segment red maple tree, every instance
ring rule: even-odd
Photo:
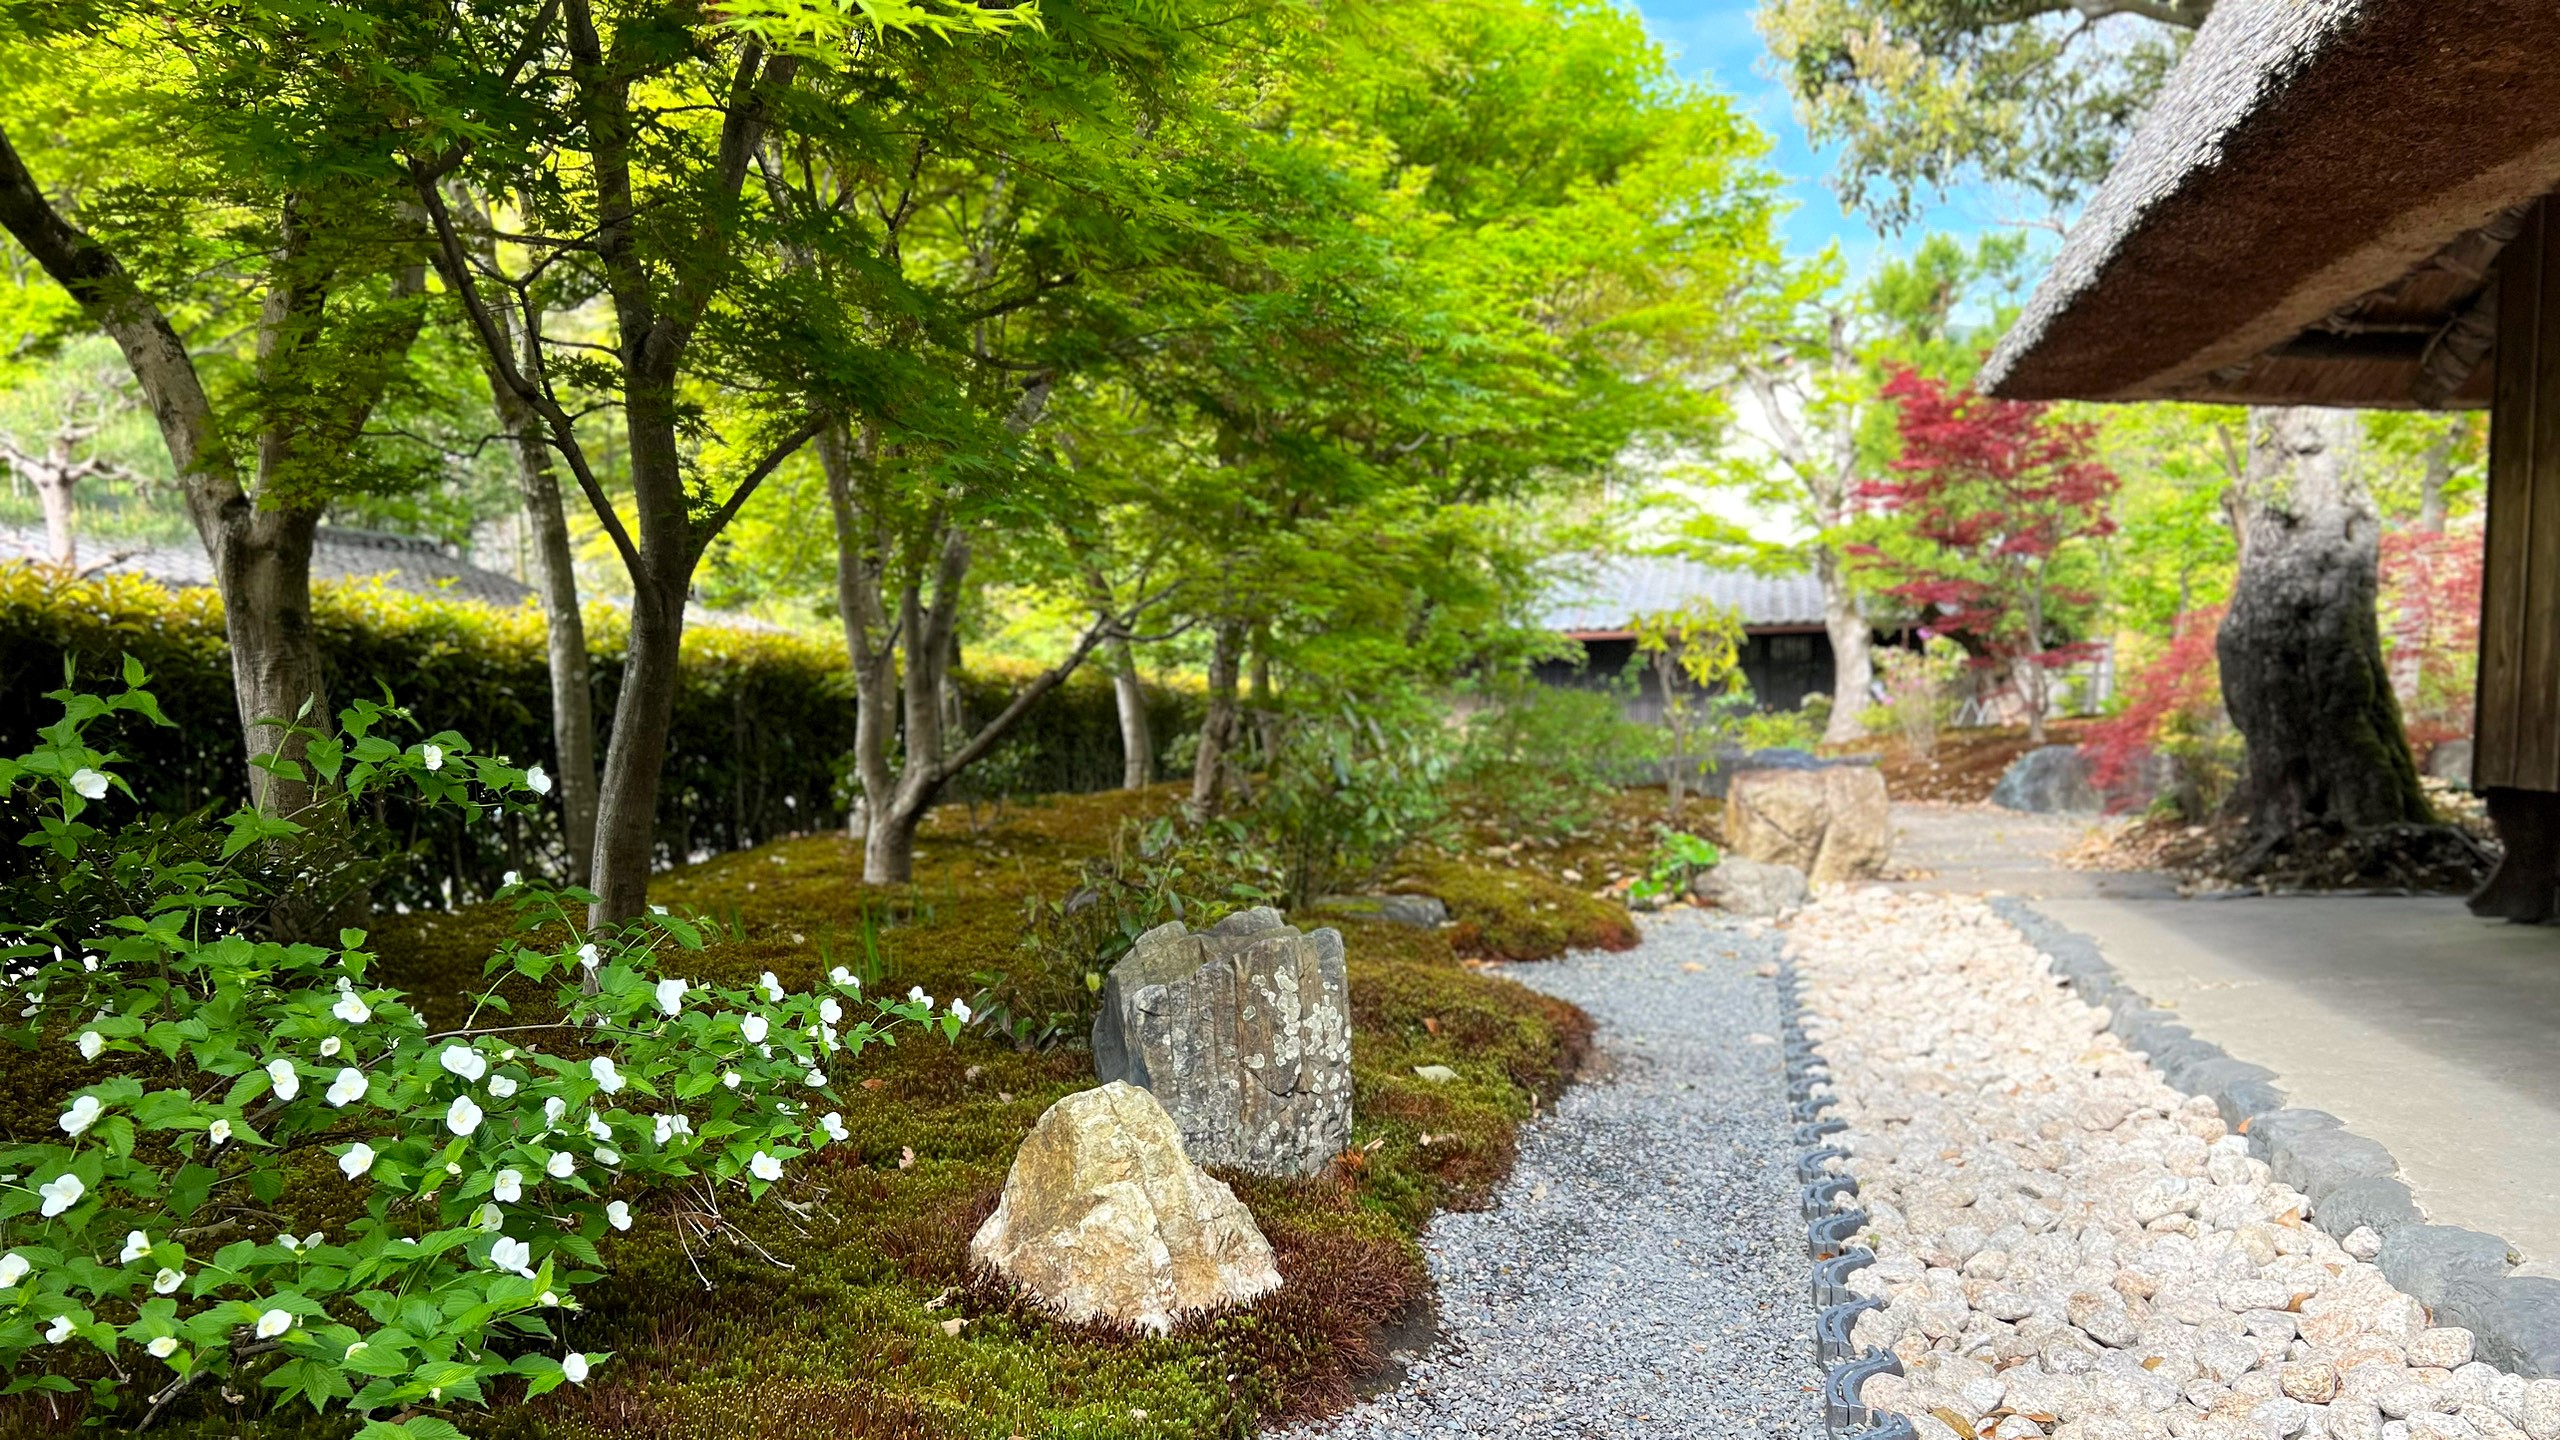
[[[2483,529],[2476,521],[2440,530],[2413,528],[2385,531],[2380,540],[2381,609],[2392,685],[2403,708],[2407,737],[2422,760],[2429,746],[2471,733],[2485,557]]]
[[[1888,476],[1861,484],[1859,494],[1901,518],[1919,546],[1854,546],[1870,568],[1893,578],[1882,590],[1912,608],[1928,628],[1963,642],[1977,666],[1996,671],[2019,684],[2028,706],[2032,739],[2042,744],[2051,672],[2090,657],[2098,647],[2087,641],[2054,642],[2053,625],[2057,608],[2090,603],[2094,596],[2059,585],[2051,570],[2056,555],[2074,541],[2104,537],[2116,528],[2106,505],[2120,483],[2113,472],[2094,458],[2095,425],[2058,419],[2042,404],[1994,399],[1900,367],[1881,392],[1895,404],[1901,451]]]

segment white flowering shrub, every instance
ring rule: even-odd
[[[55,694],[65,713],[30,754],[0,763],[0,796],[39,817],[28,843],[60,865],[110,865],[130,909],[75,935],[59,917],[14,917],[5,944],[16,1040],[69,1048],[87,1077],[64,1100],[56,1134],[0,1146],[0,1393],[90,1388],[93,1412],[146,1424],[200,1383],[359,1413],[366,1440],[454,1435],[443,1413],[582,1381],[608,1357],[572,1345],[579,1287],[600,1278],[599,1240],[648,1220],[632,1203],[673,1182],[759,1197],[805,1155],[843,1137],[834,1071],[905,1024],[956,1034],[967,1017],[921,996],[872,998],[841,968],[815,993],[794,993],[770,972],[744,991],[689,982],[680,960],[703,944],[695,925],[662,913],[617,933],[585,931],[582,892],[511,882],[527,935],[565,936],[556,944],[511,943],[487,962],[485,984],[460,1027],[437,1031],[373,972],[362,931],[346,930],[333,946],[253,938],[230,927],[249,907],[260,848],[290,842],[299,825],[246,813],[233,819],[217,860],[178,859],[96,828],[89,818],[123,783],[88,731],[118,712],[159,719],[138,667],[128,662],[124,695]],[[446,734],[404,746],[381,733],[401,712],[358,704],[334,736],[309,735],[305,765],[338,804],[396,785],[440,803],[488,808],[530,803],[549,783]],[[244,1235],[241,1220],[315,1174],[352,1189],[346,1233]]]

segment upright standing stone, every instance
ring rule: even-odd
[[[1151,1090],[1176,1122],[1192,1159],[1268,1175],[1305,1176],[1321,1172],[1350,1142],[1352,1097],[1346,970],[1340,933],[1329,928],[1302,934],[1269,908],[1256,906],[1195,935],[1178,920],[1145,933],[1107,977],[1092,1039],[1096,1070],[1102,1082],[1125,1081]]]
[[[1743,858],[1800,869],[1815,886],[1880,877],[1890,854],[1891,825],[1887,791],[1881,775],[1874,767],[1845,765],[1813,770],[1748,770],[1735,776],[1727,796],[1724,827],[1728,848]]]

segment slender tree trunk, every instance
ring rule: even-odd
[[[1208,699],[1197,746],[1191,805],[1195,812],[1204,816],[1216,813],[1225,790],[1224,776],[1238,728],[1238,683],[1246,630],[1242,621],[1221,620],[1213,628],[1213,646],[1208,677]]]
[[[65,569],[77,569],[77,533],[75,483],[68,469],[45,468],[33,471],[28,478],[39,497],[46,525],[48,554],[52,563]]]
[[[2027,617],[2029,650],[2025,660],[2025,697],[2029,710],[2029,742],[2040,747],[2046,743],[2051,672],[2044,664],[2043,611],[2043,588],[2040,583],[2029,587]]]
[[[1815,568],[1822,587],[1825,630],[1831,644],[1835,669],[1832,710],[1822,739],[1831,744],[1855,744],[1866,736],[1862,716],[1871,703],[1870,692],[1873,679],[1872,628],[1841,574],[1838,556],[1826,545],[1815,547]]]
[[[593,884],[597,789],[592,678],[569,528],[546,429],[538,415],[500,376],[489,376],[494,405],[514,445],[531,574],[545,614],[547,665],[552,697],[553,731],[563,833],[571,876],[577,884]]]
[[[2254,411],[2248,471],[2236,504],[2243,524],[2242,560],[2233,598],[2216,640],[2226,707],[2247,743],[2248,773],[2244,791],[2252,833],[2260,846],[2275,844],[2311,826],[2350,830],[2431,820],[2382,660],[2376,612],[2378,517],[2354,467],[2357,424],[2353,412],[2294,407]]]
[[[1123,790],[1145,789],[1154,779],[1153,746],[1146,696],[1135,659],[1134,648],[1124,637],[1110,640],[1112,676],[1124,755]]]
[[[2469,415],[2458,413],[2448,419],[2439,437],[2426,453],[2421,485],[2420,508],[2415,527],[2422,533],[2437,534],[2444,530],[2448,517],[2447,489],[2452,477],[2455,446],[2471,422]]]
[[[1251,638],[1248,711],[1251,717],[1258,759],[1267,764],[1276,754],[1279,743],[1280,718],[1275,707],[1272,685],[1268,626],[1257,626]]]

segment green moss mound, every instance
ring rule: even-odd
[[[1307,916],[1345,930],[1354,1032],[1356,1144],[1326,1175],[1297,1183],[1226,1174],[1272,1240],[1286,1284],[1246,1310],[1195,1319],[1162,1338],[1062,1322],[968,1265],[967,1242],[994,1204],[1018,1144],[1049,1103],[1092,1082],[1089,1054],[1068,1045],[1026,1050],[973,1031],[955,1045],[918,1037],[866,1054],[844,1112],[851,1135],[758,1205],[730,1193],[660,1192],[603,1254],[611,1271],[565,1328],[578,1347],[616,1352],[586,1385],[458,1419],[470,1433],[520,1440],[655,1437],[1245,1437],[1262,1425],[1337,1411],[1378,1363],[1379,1336],[1427,1303],[1429,1286],[1416,1236],[1436,1208],[1483,1206],[1512,1165],[1517,1126],[1551,1103],[1581,1063],[1592,1027],[1581,1011],[1475,969],[1442,932]],[[831,835],[783,841],[660,876],[653,899],[713,917],[723,937],[691,961],[705,978],[744,984],[765,968],[802,987],[836,963],[866,966],[894,989],[973,995],[1004,972],[1003,990],[1051,1004],[1086,995],[1082,974],[1048,976],[1021,945],[1030,896],[1061,897],[1124,821],[1162,814],[1177,801],[1173,786],[1145,792],[1064,796],[976,818],[946,808],[924,832],[913,886],[861,884],[859,845]],[[411,990],[434,1024],[458,1019],[486,954],[514,923],[505,910],[477,908],[385,920],[375,937],[385,981]],[[1445,862],[1429,872],[1482,937],[1544,935],[1558,926],[1554,887]],[[180,1435],[345,1436],[351,1423],[207,1399],[208,1408],[157,1427]],[[356,1189],[319,1171],[268,1211],[234,1218],[250,1228],[328,1228],[355,1213]],[[80,1416],[21,1401],[0,1405],[0,1433],[72,1433]],[[49,1081],[16,1091],[6,1114],[11,1130],[49,1125],[61,1090]],[[1445,1064],[1458,1078],[1432,1085],[1413,1071]]]

